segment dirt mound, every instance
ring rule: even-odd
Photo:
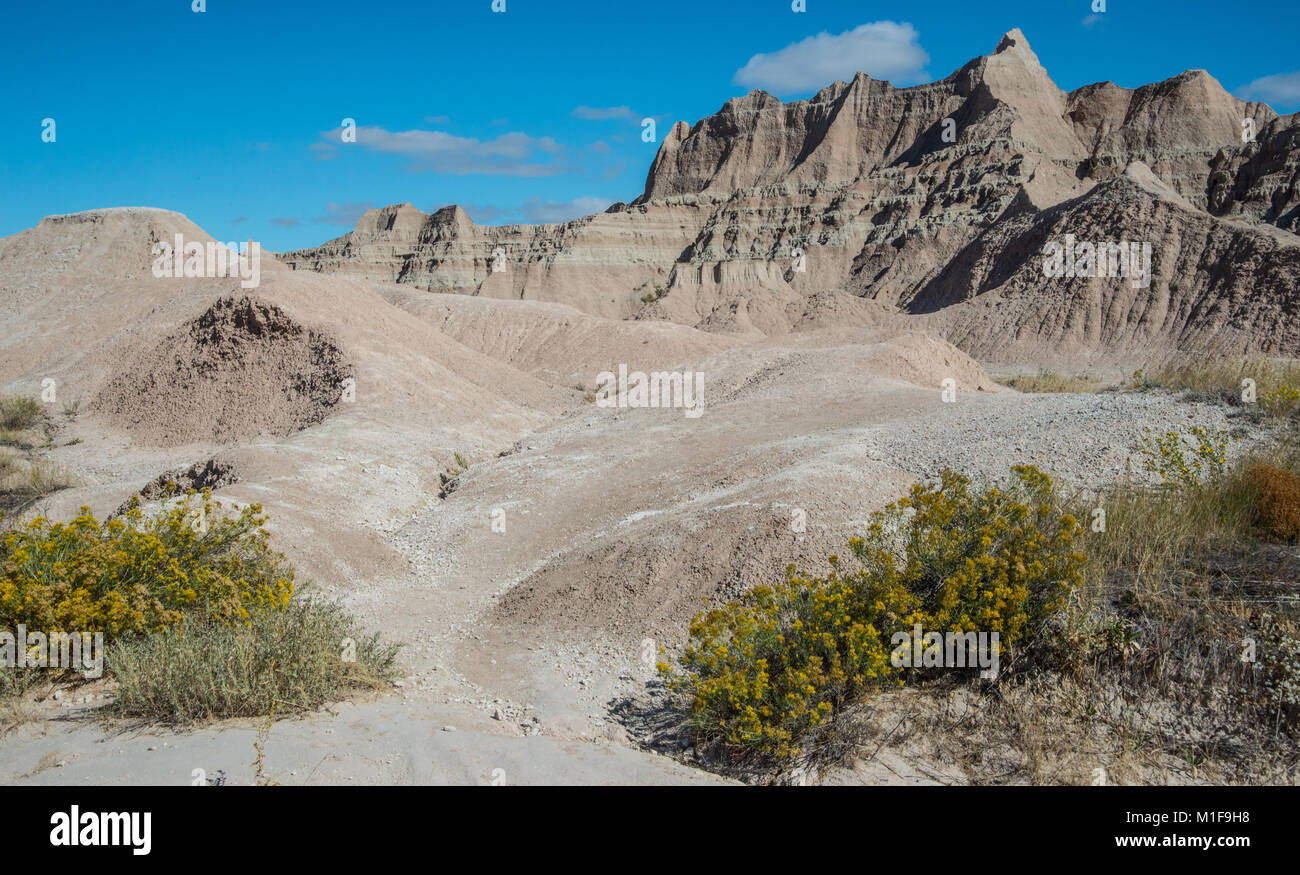
[[[127,512],[133,499],[137,497],[143,501],[153,501],[167,498],[176,494],[183,494],[191,490],[209,489],[214,491],[241,481],[235,461],[227,459],[210,458],[204,461],[166,471],[154,478],[131,499],[121,504],[110,516],[117,517]]]
[[[144,443],[171,446],[194,442],[232,442],[264,435],[285,436],[322,421],[340,401],[354,367],[331,337],[295,323],[281,308],[249,298],[223,297],[124,371],[110,378],[93,402],[94,409]]]
[[[632,369],[652,370],[682,364],[737,345],[738,341],[702,332],[686,326],[665,321],[621,321],[588,315],[568,306],[546,302],[498,300],[460,295],[432,294],[395,286],[377,287],[389,302],[433,325],[440,333],[473,350],[564,388],[595,386],[597,374],[625,362]]]
[[[717,354],[693,366],[706,374],[706,406],[776,400],[793,405],[815,396],[823,403],[843,403],[875,382],[908,386],[911,391],[932,392],[937,399],[946,379],[952,379],[959,391],[997,391],[997,385],[977,362],[948,342],[916,330],[837,328],[797,333]]]

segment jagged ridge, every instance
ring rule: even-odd
[[[855,296],[914,313],[957,304],[993,290],[974,265],[997,262],[999,275],[1031,277],[1039,257],[1017,230],[1037,214],[1080,199],[1139,164],[1187,205],[1153,224],[1144,210],[1110,210],[1102,225],[1082,223],[1079,230],[1115,238],[1145,234],[1158,252],[1201,248],[1194,260],[1208,277],[1189,284],[1161,275],[1151,288],[1195,288],[1210,296],[1242,285],[1244,264],[1214,257],[1216,217],[1233,219],[1230,238],[1255,253],[1255,293],[1281,306],[1290,290],[1267,285],[1291,275],[1270,225],[1294,232],[1299,221],[1300,129],[1296,115],[1280,117],[1265,105],[1237,100],[1201,69],[1133,90],[1103,82],[1067,93],[1056,87],[1019,29],[1003,35],[995,51],[932,83],[902,89],[861,74],[823,89],[810,99],[786,103],[759,90],[735,99],[693,126],[678,122],[664,138],[640,196],[603,214],[556,225],[478,226],[456,206],[427,215],[406,203],[368,212],[350,235],[282,257],[293,268],[342,273],[438,291],[563,302],[604,317],[668,319],[708,330],[739,334],[778,334],[808,322],[810,310],[834,296]],[[984,337],[968,319],[935,320],[968,348],[1015,358],[1032,338],[1030,309],[1017,318],[1014,303],[1032,288],[1050,288],[1041,277],[998,289],[1011,300],[997,323],[1002,337]],[[1151,332],[1102,332],[1081,345],[1049,330],[1043,343],[1088,354],[1122,354]],[[1295,338],[1255,323],[1232,336],[1231,346],[1299,353]],[[1160,321],[1156,339],[1184,345],[1211,339],[1181,317]],[[879,318],[877,309],[837,308],[861,324]],[[1243,119],[1257,130],[1256,141],[1242,143]],[[1187,312],[1214,312],[1214,301],[1198,301]],[[1184,262],[1161,257],[1158,270]],[[657,286],[667,294],[642,301]]]

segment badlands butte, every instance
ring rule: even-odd
[[[673,653],[697,610],[779,578],[788,562],[819,572],[874,511],[946,466],[995,480],[1016,463],[1035,463],[1070,489],[1098,488],[1127,475],[1143,428],[1227,427],[1225,408],[1154,393],[1024,395],[996,384],[989,372],[1044,368],[1112,374],[1162,361],[1236,355],[1298,356],[1300,120],[1233,97],[1203,70],[1132,90],[1104,82],[1067,93],[1056,87],[1019,31],[1009,32],[991,53],[930,84],[900,89],[862,74],[790,104],[759,91],[728,101],[716,115],[666,131],[640,197],[567,224],[479,226],[455,205],[428,214],[404,203],[366,212],[352,232],[315,248],[265,257],[255,289],[234,278],[157,278],[152,270],[155,242],[212,239],[181,214],[156,208],[117,208],[55,216],[0,242],[0,390],[38,398],[48,379],[82,408],[47,454],[75,483],[32,509],[61,520],[87,504],[101,519],[162,478],[212,488],[222,502],[263,504],[273,539],[315,590],[342,600],[367,627],[405,645],[401,686],[274,726],[266,746],[267,772],[283,783],[491,783],[635,783],[717,782],[723,779],[646,742],[657,673],[642,657],[647,640]],[[8,735],[0,772],[4,782],[188,783],[195,767],[249,783],[255,724],[240,720],[181,731],[102,724],[95,713],[113,694],[107,684],[89,696],[41,703],[43,718]],[[974,781],[937,739],[885,740],[872,756],[798,779],[872,784]],[[620,369],[703,374],[703,415],[592,404],[599,375]],[[1083,244],[1123,243],[1128,263],[1086,270]],[[1044,250],[1074,242],[1075,275],[1045,276]]]

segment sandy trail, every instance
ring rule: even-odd
[[[1025,396],[1014,393],[961,393],[956,404],[942,404],[938,390],[865,375],[837,391],[822,387],[824,404],[796,403],[809,390],[789,349],[775,348],[708,363],[722,400],[691,421],[678,410],[607,410],[590,405],[518,442],[517,449],[473,463],[446,499],[395,487],[411,473],[398,460],[345,462],[346,427],[333,421],[301,435],[314,452],[279,445],[244,450],[246,471],[287,453],[326,467],[369,469],[369,487],[339,478],[322,483],[303,463],[271,465],[277,476],[224,489],[222,496],[247,499],[273,491],[279,541],[294,558],[314,556],[314,540],[348,538],[346,548],[370,559],[368,574],[357,559],[330,591],[343,597],[366,625],[409,644],[402,658],[408,674],[398,691],[274,725],[267,748],[271,777],[284,783],[491,783],[500,768],[510,783],[651,783],[717,779],[636,747],[610,713],[619,700],[643,694],[655,671],[642,660],[643,640],[674,648],[701,599],[730,595],[777,574],[787,561],[817,569],[880,507],[943,460],[979,456],[989,477],[1018,461],[1036,462],[1051,470],[1111,473],[1127,430],[1176,419],[1222,427],[1220,410],[1152,396]],[[7,738],[0,778],[10,781],[187,782],[194,767],[250,783],[254,726],[241,720],[188,732],[102,728],[72,706],[55,709],[61,719]],[[924,782],[944,778],[894,750],[854,780]],[[359,526],[328,528],[348,505],[358,512]],[[793,509],[806,513],[806,532],[791,531]],[[492,510],[505,510],[505,532],[492,531]],[[861,355],[855,347],[818,351],[825,357]]]

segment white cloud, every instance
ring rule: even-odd
[[[1244,100],[1257,101],[1284,107],[1294,107],[1300,105],[1300,71],[1290,73],[1265,76],[1255,80],[1236,90],[1235,95]]]
[[[576,108],[571,112],[574,117],[587,120],[604,120],[617,119],[635,121],[639,121],[640,117],[628,106],[609,107],[605,108],[591,107],[583,105]]]
[[[877,79],[886,79],[897,85],[910,85],[929,80],[924,68],[931,58],[918,43],[918,35],[912,24],[881,21],[862,25],[839,35],[820,33],[769,54],[756,54],[734,75],[733,83],[752,88],[761,88],[777,94],[806,93],[817,91],[837,80],[848,81],[859,71]]]
[[[580,197],[568,202],[557,202],[543,201],[538,198],[529,198],[523,206],[523,213],[529,222],[540,223],[562,222],[603,212],[615,201],[597,197]]]
[[[491,205],[482,205],[466,203],[461,206],[473,221],[479,224],[489,224],[497,222],[515,215],[518,211],[514,208]],[[434,207],[434,213],[441,207]]]
[[[408,170],[462,174],[489,174],[526,177],[547,176],[568,172],[571,168],[561,163],[547,163],[539,158],[563,156],[567,149],[550,137],[535,138],[520,132],[511,132],[488,141],[456,136],[440,131],[413,130],[392,132],[373,125],[356,128],[356,144],[376,152],[409,156],[413,161]],[[340,129],[322,133],[323,140],[343,146]]]
[[[314,221],[319,223],[332,224],[350,227],[354,227],[361,216],[374,205],[370,202],[361,203],[353,202],[341,203],[331,202],[326,206],[324,215],[317,217]]]

